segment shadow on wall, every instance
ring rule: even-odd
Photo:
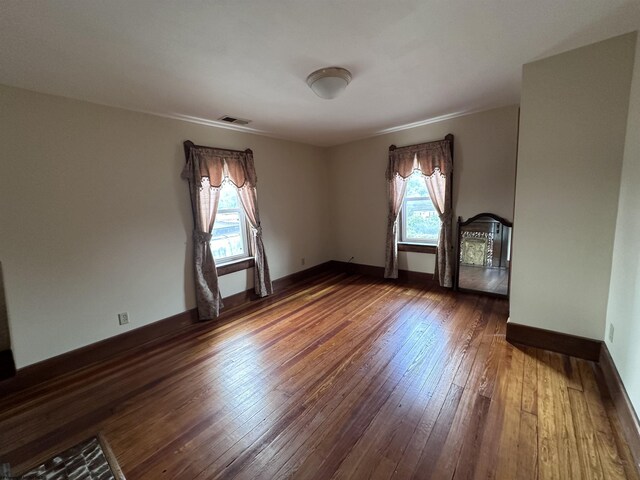
[[[182,222],[184,226],[185,236],[184,281],[184,293],[187,306],[195,306],[195,293],[194,278],[193,255],[192,233],[194,228],[194,224],[188,182],[180,176],[186,161],[185,152],[182,143],[176,146],[174,158],[176,174],[173,180],[173,186],[176,193],[176,198],[181,199],[180,208]]]
[[[0,381],[14,376],[16,372],[11,346],[8,321],[8,316],[6,306],[6,299],[4,291],[4,286],[2,269],[2,265],[0,262]]]
[[[2,264],[0,262],[0,351],[9,350],[11,346],[9,331],[8,318],[6,306],[6,300],[4,292],[4,288],[2,268]]]

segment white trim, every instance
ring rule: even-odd
[[[268,132],[256,129],[251,127],[232,124],[230,123],[218,120],[213,120],[185,115],[175,113],[165,114],[146,111],[141,110],[137,110],[138,112],[187,122],[192,123],[226,129],[236,131],[251,133],[266,136],[274,136]]]
[[[295,140],[279,135],[250,127],[232,124],[225,122],[175,113],[160,113],[155,111],[120,105],[120,104],[77,97],[20,87],[9,84],[4,84],[0,82],[0,86],[6,86],[12,88],[20,89],[42,95],[60,98],[73,101],[85,103],[137,113],[186,122],[236,131],[254,134],[271,138],[288,141],[294,143],[298,143],[315,146],[320,146]]]
[[[414,122],[377,131],[371,136],[378,136],[390,133],[393,133],[418,127],[440,122],[464,116],[491,110],[502,107],[498,107],[482,108],[455,112]]]
[[[241,132],[248,133],[289,142],[321,148],[330,148],[348,144],[366,139],[410,129],[456,118],[519,104],[510,102],[510,103],[456,112],[397,126],[375,131],[371,133],[367,133],[360,137],[356,137],[339,143],[313,143],[292,139],[286,136],[250,127],[231,124],[225,122],[175,113],[163,113],[106,102],[65,95],[0,83],[6,86],[45,95],[112,108],[164,118]]]

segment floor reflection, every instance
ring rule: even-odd
[[[472,266],[460,265],[459,276],[459,286],[460,288],[506,295],[508,294],[508,285],[509,273],[507,268],[496,268],[477,266]]]

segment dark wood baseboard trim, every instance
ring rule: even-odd
[[[272,282],[272,286],[274,294],[278,294],[284,291],[288,288],[322,273],[329,271],[336,271],[335,266],[332,261],[329,261],[301,271],[293,273],[275,280]],[[261,299],[255,293],[253,289],[249,289],[227,297],[223,298],[224,307],[221,312],[221,317],[230,310],[246,304]]]
[[[624,436],[627,441],[636,469],[640,473],[640,420],[629,398],[616,366],[606,344],[602,341],[537,328],[511,322],[507,322],[506,341],[552,351],[592,361],[598,364],[596,370],[600,372],[598,376],[601,390],[609,394],[620,421]]]
[[[80,370],[97,362],[106,360],[137,348],[169,339],[192,328],[202,328],[206,323],[198,322],[196,309],[192,309],[153,323],[20,369],[13,377],[0,381],[0,396],[31,387],[50,379]],[[603,342],[509,322],[506,337],[508,341],[567,354],[599,363],[605,383],[619,416],[636,465],[640,470],[640,424],[608,349]],[[288,294],[287,290],[326,272],[334,271],[383,278],[385,268],[374,266],[336,261],[330,261],[273,281],[274,296],[264,298],[270,302],[275,296]],[[220,319],[238,313],[237,309],[252,305],[258,298],[252,289],[224,298],[225,307]],[[438,285],[431,274],[400,270],[398,280]],[[0,375],[7,364],[14,368],[12,355],[8,364],[3,355],[11,354],[11,350],[0,352]]]
[[[599,361],[602,341],[562,333],[510,322],[507,322],[506,339],[510,342],[548,350],[596,362]]]
[[[197,309],[192,309],[132,330],[62,354],[22,368],[18,369],[15,376],[0,383],[0,395],[24,389],[58,376],[78,370],[97,362],[102,361],[142,345],[176,333],[197,321]]]
[[[336,271],[335,268],[334,261],[329,261],[310,268],[284,276],[272,282],[274,293],[279,293],[297,284],[308,280],[320,274],[331,271]]]
[[[636,469],[640,473],[640,422],[637,414],[629,398],[616,366],[606,344],[602,341],[537,328],[511,322],[507,322],[506,340],[510,342],[552,351],[592,361],[598,364],[600,389],[604,392],[608,391],[619,418],[621,427],[628,444]]]
[[[0,380],[8,379],[15,376],[16,372],[14,360],[12,350],[8,349],[6,350],[0,351]]]
[[[640,472],[640,421],[628,395],[616,366],[606,344],[603,341],[600,353],[599,366],[602,372],[604,380],[620,420],[620,424],[630,449],[637,470]]]
[[[356,274],[370,276],[378,278],[384,278],[384,267],[375,266],[339,261],[332,261],[333,268],[337,271],[344,272],[350,274]],[[425,284],[432,284],[437,287],[437,283],[432,273],[428,273],[403,270],[399,270],[398,275],[398,280],[414,282]]]
[[[260,299],[255,293],[253,289],[249,289],[224,298],[223,299],[223,306],[221,310],[221,314],[237,307],[246,303]]]
[[[183,332],[195,324],[203,325],[207,322],[198,322],[197,309],[192,309],[167,318],[71,351],[22,368],[13,373],[10,378],[0,379],[0,395],[11,393],[28,388],[53,378],[85,368],[97,362],[103,361],[139,347],[161,341]],[[298,283],[335,268],[332,262],[327,262],[299,272],[294,273],[273,281],[274,294],[281,292]],[[252,289],[223,298],[224,307],[219,318],[224,318],[235,312],[236,308],[259,299]]]

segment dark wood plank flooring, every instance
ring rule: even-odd
[[[590,362],[529,348],[513,346],[505,342],[507,307],[506,300],[450,292],[438,288],[326,273],[282,295],[242,308],[218,323],[194,325],[180,335],[0,399],[0,458],[18,472],[100,431],[106,437],[128,479],[276,479],[285,478],[308,479],[470,479],[637,479],[612,404],[602,385],[599,368]]]

